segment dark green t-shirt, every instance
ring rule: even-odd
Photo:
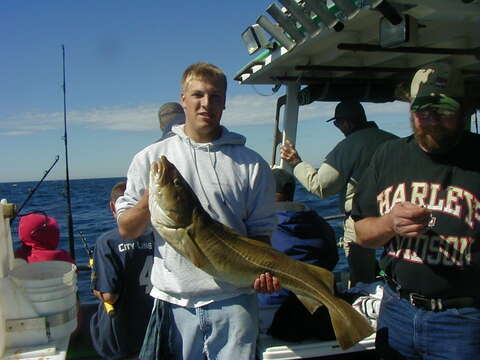
[[[356,183],[360,180],[363,173],[368,166],[371,158],[378,147],[387,140],[397,139],[397,136],[378,128],[373,122],[369,122],[370,127],[360,130],[354,132],[338,143],[335,147],[326,157],[325,162],[333,167],[342,174],[345,179],[353,179]]]
[[[339,142],[334,148],[326,157],[325,162],[337,170],[342,176],[345,181],[344,190],[341,194],[340,204],[345,204],[343,211],[350,212],[352,198],[356,187],[364,172],[368,166],[373,155],[378,147],[386,141],[399,138],[397,136],[385,131],[379,129],[375,123],[370,121],[367,127],[349,134],[346,138]]]
[[[480,162],[478,158],[480,154],[480,135],[466,133],[459,145],[447,155],[430,155],[421,150],[413,136],[388,142],[379,147],[357,190],[354,200],[352,215],[355,220],[373,216],[380,216],[388,212],[398,202],[406,201],[428,207],[432,212],[431,226],[429,231],[420,237],[406,238],[397,235],[386,244],[381,262],[382,269],[405,289],[431,297],[480,296],[480,224]]]

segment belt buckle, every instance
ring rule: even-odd
[[[410,293],[409,296],[409,300],[412,305],[416,307],[422,308],[426,310],[433,311],[442,311],[443,307],[442,300],[440,299],[428,298],[422,295],[415,293]]]

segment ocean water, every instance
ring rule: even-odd
[[[100,179],[92,179],[70,180],[70,189],[74,232],[75,258],[78,266],[86,266],[88,262],[88,257],[86,249],[81,240],[82,233],[89,247],[93,249],[97,238],[104,232],[116,226],[114,219],[109,208],[110,191],[114,184],[125,179],[123,178],[102,178]],[[67,221],[67,204],[65,192],[65,181],[43,181],[26,204],[20,213],[24,214],[36,210],[40,210],[57,219],[61,228],[61,239],[59,248],[69,251]],[[316,211],[323,217],[334,216],[340,213],[338,206],[338,195],[325,199],[320,199],[314,195],[307,192],[301,185],[297,184],[295,196],[295,200],[303,202]],[[37,182],[19,182],[17,183],[0,183],[0,199],[6,199],[20,207],[37,184]],[[90,271],[80,271],[78,278],[78,286],[82,303],[92,303],[97,301],[90,291]],[[335,231],[337,238],[343,236],[342,219],[334,219],[328,221]],[[11,224],[15,248],[19,247],[18,232],[18,216]],[[342,271],[347,269],[347,265],[343,250],[339,248],[340,259],[335,271]]]

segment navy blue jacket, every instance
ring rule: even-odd
[[[280,211],[277,213],[278,221],[277,227],[272,234],[271,241],[272,247],[299,261],[322,267],[331,271],[339,261],[335,233],[331,226],[320,216],[314,211],[310,210],[308,211]],[[258,294],[259,301],[260,305],[267,305],[280,304],[284,301],[288,294],[288,290],[282,289],[281,291],[271,294]]]
[[[99,304],[97,312],[91,317],[90,328],[92,342],[95,349],[100,356],[105,359],[120,359],[138,353],[141,347],[153,305],[153,299],[149,294],[151,289],[150,274],[153,258],[153,245],[154,241],[152,233],[145,234],[135,239],[123,240],[116,228],[101,235],[96,242],[91,288],[102,292],[120,295],[114,306],[114,313],[107,314],[102,303]]]

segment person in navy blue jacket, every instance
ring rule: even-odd
[[[278,224],[271,237],[271,243],[272,247],[299,261],[322,267],[331,271],[338,262],[338,254],[334,230],[325,220],[314,211],[309,209],[305,204],[293,201],[295,189],[295,179],[293,175],[281,168],[274,168],[272,172],[275,178],[276,192],[275,196]],[[260,305],[271,305],[283,303],[288,296],[289,291],[285,289],[270,294],[262,293],[257,294]]]
[[[105,359],[120,359],[133,356],[139,352],[142,344],[153,305],[153,299],[149,294],[151,289],[150,272],[153,260],[153,235],[151,231],[143,234],[139,238],[124,240],[120,235],[117,227],[102,234],[98,239],[95,246],[91,286],[94,295],[101,300],[96,313],[92,317],[90,323],[90,332],[93,345],[98,354]],[[120,182],[114,186],[111,193],[110,208],[116,218],[115,200],[124,193],[126,182]]]

